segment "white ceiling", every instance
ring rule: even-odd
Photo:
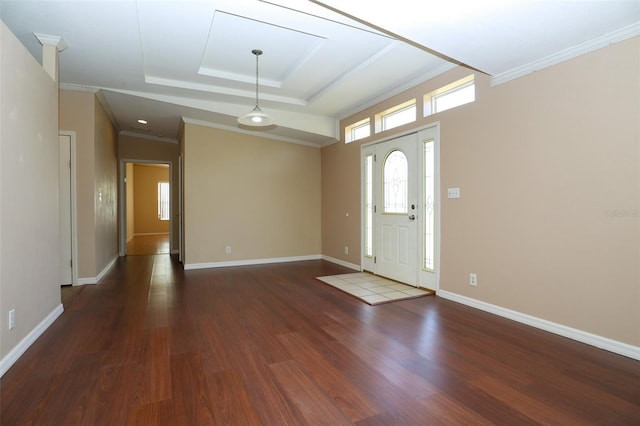
[[[260,107],[274,118],[277,125],[263,134],[273,137],[321,146],[338,138],[337,120],[447,70],[460,63],[493,76],[498,81],[513,78],[544,65],[549,58],[562,58],[612,40],[640,34],[640,0],[615,1],[509,0],[456,0],[440,1],[396,0],[378,5],[370,0],[305,0],[95,1],[0,1],[0,17],[39,61],[42,48],[34,33],[61,37],[68,47],[60,54],[60,78],[62,87],[100,92],[121,131],[138,133],[162,139],[176,139],[181,118],[239,131],[253,131],[239,128],[235,118],[251,110],[255,104],[255,57],[250,50],[258,48],[265,52],[260,58]],[[148,125],[137,124],[139,117],[148,120]]]

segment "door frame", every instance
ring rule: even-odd
[[[126,256],[126,252],[127,242],[126,238],[127,234],[127,206],[126,202],[127,198],[126,189],[126,163],[141,164],[167,164],[169,167],[169,186],[170,190],[169,205],[170,214],[169,225],[169,235],[170,239],[169,254],[172,255],[174,218],[173,209],[173,162],[169,160],[120,159],[119,166],[119,193],[120,203],[119,214],[120,218],[119,223],[119,256]]]
[[[71,246],[72,278],[72,286],[78,286],[78,266],[77,233],[77,196],[76,173],[77,164],[76,145],[76,132],[74,131],[59,130],[59,136],[66,136],[70,138],[70,159],[71,163],[70,178],[70,199],[71,221]]]
[[[440,122],[438,121],[412,129],[378,138],[360,146],[360,200],[361,214],[360,237],[361,269],[364,270],[365,260],[365,235],[366,217],[364,167],[364,152],[368,148],[379,143],[390,141],[394,139],[412,134],[419,136],[422,131],[429,129],[433,129],[436,135],[435,146],[434,170],[436,183],[435,188],[436,201],[435,206],[435,212],[436,216],[434,226],[434,231],[436,235],[435,242],[435,286],[432,290],[438,291],[440,283],[441,235],[441,222],[440,218],[441,212],[440,167]],[[423,163],[422,158],[418,158],[419,170],[419,187],[420,194],[419,198],[422,202],[422,190],[423,192],[422,173]],[[418,258],[416,274],[418,277],[418,287],[421,283],[422,263],[420,259],[421,249],[418,249],[416,255]],[[418,228],[419,236],[423,233],[422,219]],[[421,248],[424,240],[420,236],[418,240],[418,244]],[[418,139],[418,144],[421,145],[422,140]],[[375,236],[374,238],[374,249],[375,247]],[[379,199],[375,201],[379,204]]]

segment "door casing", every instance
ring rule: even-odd
[[[435,201],[434,205],[435,219],[434,229],[435,235],[435,248],[434,271],[427,271],[422,268],[422,255],[423,239],[418,237],[416,255],[416,284],[421,287],[425,287],[437,291],[439,287],[440,261],[440,243],[441,239],[440,220],[440,123],[436,122],[418,129],[389,136],[361,146],[361,261],[362,269],[375,273],[377,268],[373,258],[378,256],[375,227],[378,225],[374,223],[374,257],[367,257],[365,251],[365,241],[366,235],[365,230],[366,222],[365,218],[366,212],[365,199],[366,195],[365,180],[365,156],[371,152],[371,147],[377,144],[390,141],[413,133],[417,134],[418,154],[417,163],[419,168],[418,173],[419,207],[424,206],[424,191],[422,179],[423,175],[423,162],[421,156],[424,140],[434,140],[434,189]],[[422,221],[422,207],[417,211],[418,229],[419,236],[424,235],[424,225]],[[375,199],[375,204],[380,208],[381,199]]]
[[[60,158],[64,158],[64,162],[69,161],[69,191],[68,195],[69,199],[69,229],[61,227],[61,232],[69,233],[70,243],[70,247],[63,247],[62,238],[67,238],[61,234],[61,255],[63,251],[68,252],[64,260],[61,258],[61,268],[65,268],[67,261],[70,261],[70,276],[71,285],[78,285],[78,268],[77,245],[77,207],[76,172],[76,131],[59,131],[59,154]],[[63,189],[60,187],[60,202],[66,202],[66,195],[64,195],[65,200],[63,200]],[[61,163],[59,167],[68,167]],[[60,175],[62,176],[64,170],[60,170]],[[68,153],[61,152],[68,149]],[[60,284],[69,284],[68,282],[64,283]],[[69,259],[66,259],[67,255]]]

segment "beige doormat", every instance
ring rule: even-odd
[[[373,305],[436,294],[433,291],[415,287],[365,272],[344,274],[329,276],[317,277],[315,278],[342,291],[358,298],[368,304]]]

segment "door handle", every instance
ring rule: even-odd
[[[409,215],[408,218],[410,220],[415,220],[416,216],[412,214],[413,215]]]

